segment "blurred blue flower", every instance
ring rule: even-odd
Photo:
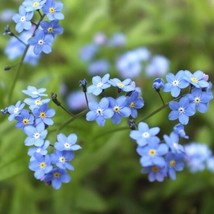
[[[101,126],[104,126],[105,124],[105,120],[112,117],[114,114],[113,110],[110,108],[109,107],[109,100],[105,97],[101,99],[99,103],[98,103],[95,101],[90,102],[88,103],[88,107],[90,110],[86,115],[86,120],[88,121],[92,121],[96,120],[97,124]]]
[[[57,2],[53,0],[46,0],[46,2],[42,8],[42,9],[44,13],[48,18],[50,20],[60,20],[64,19],[64,16],[61,12],[61,11],[63,7],[63,3],[61,2]]]
[[[109,78],[110,76],[111,75],[107,74],[105,75],[101,78],[100,76],[95,76],[92,78],[92,82],[93,84],[87,88],[87,93],[91,93],[95,95],[96,96],[97,96],[103,92],[103,90],[109,88],[111,86],[109,82]]]
[[[80,146],[76,144],[77,139],[77,135],[73,133],[71,133],[68,137],[61,133],[57,135],[57,142],[54,144],[54,148],[59,151],[73,151],[81,149],[81,147]]]
[[[168,118],[170,120],[174,120],[178,119],[180,123],[184,125],[188,124],[189,120],[189,116],[191,116],[195,114],[195,112],[193,104],[190,103],[188,97],[186,96],[184,97],[182,97],[179,102],[175,101],[173,101],[169,102],[169,106],[172,111],[169,113]]]
[[[50,184],[54,187],[52,188],[59,189],[61,187],[62,183],[69,183],[71,179],[69,175],[66,171],[67,170],[57,168],[55,169],[52,170],[52,171],[45,175],[44,179],[42,180],[48,184]]]
[[[138,125],[138,130],[132,130],[130,133],[130,138],[135,139],[133,140],[137,140],[136,141],[139,146],[144,146],[152,142],[159,142],[160,140],[156,135],[159,133],[160,129],[161,128],[157,127],[149,128],[149,127],[146,123],[142,122],[141,121]]]
[[[156,76],[154,77],[158,76],[159,77],[164,75],[168,72],[169,68],[169,61],[166,57],[159,55],[155,56],[154,56],[145,68],[145,73],[146,71],[147,76],[151,77],[152,76]]]
[[[152,85],[155,90],[159,91],[159,90],[164,88],[164,83],[163,79],[159,78],[157,78],[153,81],[153,85]]]
[[[106,44],[107,40],[107,39],[106,35],[102,32],[97,32],[99,33],[96,33],[93,39],[94,44],[101,45],[102,45]]]
[[[92,43],[93,44],[88,44],[83,47],[80,51],[80,59],[87,62],[92,60],[97,52],[98,51],[98,47],[97,45]]]
[[[47,91],[45,90],[47,89],[43,88],[37,89],[36,87],[32,86],[27,86],[27,89],[26,90],[22,90],[23,93],[33,98],[37,98],[43,96],[49,96],[43,92]]]
[[[134,81],[133,81],[130,79],[126,79],[123,81],[122,81],[117,78],[112,78],[114,79],[110,79],[109,82],[112,86],[116,87],[121,91],[130,92],[135,90],[135,85]]]
[[[14,15],[12,18],[15,23],[16,23],[16,27],[15,28],[18,33],[20,33],[24,30],[30,30],[32,25],[31,20],[33,16],[33,12],[26,12],[26,11],[23,5],[22,4],[19,8],[19,13]]]
[[[111,47],[121,47],[125,45],[126,43],[126,38],[125,34],[121,33],[115,33],[108,41],[108,46]]]
[[[46,137],[48,132],[47,131],[45,128],[45,125],[42,123],[41,123],[36,126],[37,127],[32,126],[28,126],[24,127],[24,131],[27,136],[27,138],[25,140],[25,145],[27,146],[31,146],[33,145],[39,147],[43,146],[45,137]]]
[[[15,11],[11,9],[6,9],[0,12],[0,20],[3,22],[10,22],[13,16],[15,15]]]
[[[163,156],[167,154],[168,152],[168,146],[165,144],[159,144],[159,142],[151,141],[150,143],[145,146],[138,146],[137,149],[137,153],[141,156],[140,161],[141,165],[144,167],[151,166],[155,165],[161,167],[165,166],[166,162]]]
[[[26,12],[29,12],[38,10],[42,8],[46,1],[47,0],[25,0],[25,2],[24,0],[22,4],[25,8]]]
[[[188,136],[187,136],[185,132],[184,127],[183,125],[179,123],[180,124],[176,124],[173,128],[173,132],[179,136],[179,137],[187,139],[190,137]]]
[[[38,153],[34,153],[34,159],[29,163],[29,167],[32,171],[36,171],[35,172],[34,174],[35,178],[40,179],[44,178],[45,175],[50,172],[53,168],[53,166],[51,164],[51,159],[49,155],[43,155]]]
[[[214,172],[214,156],[211,156],[207,161],[206,163],[207,167],[207,168],[209,171]]]
[[[121,96],[116,99],[112,98],[113,97],[108,97],[109,103],[109,107],[112,108],[112,109],[114,113],[111,118],[112,122],[115,124],[119,124],[121,121],[122,117],[129,117],[131,113],[131,111],[129,107],[127,107],[127,101],[125,96]]]
[[[8,118],[9,121],[13,121],[11,120],[15,119],[15,117],[19,115],[21,110],[24,108],[25,104],[23,103],[20,102],[22,101],[18,101],[15,105],[12,105],[7,108],[7,112],[10,114]]]
[[[110,66],[108,61],[104,59],[99,59],[101,60],[97,60],[90,63],[87,69],[89,70],[87,71],[91,74],[99,74],[108,72]]]
[[[167,74],[166,76],[167,82],[164,86],[164,92],[171,92],[171,95],[174,97],[178,97],[181,91],[181,89],[185,88],[190,85],[189,84],[184,78],[184,76],[185,72],[183,70],[179,70],[181,71],[178,71],[176,75],[175,75],[171,73]]]

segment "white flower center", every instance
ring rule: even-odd
[[[70,144],[66,142],[65,144],[64,142],[64,146],[67,150],[68,149],[70,148]]]
[[[40,137],[40,133],[36,132],[35,134],[34,132],[34,138],[37,139]]]
[[[179,85],[179,81],[177,80],[175,80],[172,82],[173,86],[178,86]]]
[[[16,113],[20,112],[19,111],[19,108],[15,107],[17,108],[14,108],[13,112]]]
[[[102,115],[102,111],[103,113],[102,109],[98,108],[96,111],[96,112],[98,115]]]
[[[59,161],[62,163],[66,162],[64,161],[66,160],[64,156],[60,156],[62,157],[59,157]]]
[[[184,113],[185,111],[186,110],[182,107],[181,106],[178,110],[180,114]]]
[[[150,136],[151,135],[147,132],[143,132],[142,135],[143,138],[149,138]]]
[[[99,88],[103,86],[103,84],[104,83],[100,82],[98,83],[97,83],[96,87]]]
[[[25,22],[26,21],[26,17],[25,16],[21,16],[20,19],[21,22]]]
[[[199,104],[201,100],[200,97],[195,97],[194,102],[197,104]]]
[[[44,44],[44,40],[40,39],[38,42],[39,45],[43,45]]]

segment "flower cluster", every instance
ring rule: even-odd
[[[9,114],[8,121],[16,120],[16,128],[22,129],[26,136],[24,143],[25,145],[30,147],[28,151],[28,155],[30,156],[30,160],[29,167],[34,173],[35,178],[45,182],[45,183],[50,184],[56,189],[60,188],[61,184],[64,182],[66,183],[70,181],[70,177],[67,170],[72,170],[74,169],[70,162],[74,157],[74,152],[82,147],[76,144],[77,140],[77,137],[75,133],[71,133],[68,137],[61,133],[57,134],[57,140],[54,144],[50,144],[50,140],[47,140],[48,131],[48,127],[53,125],[55,123],[52,119],[55,114],[55,110],[48,107],[50,99],[46,98],[42,98],[47,96],[47,94],[43,93],[47,90],[44,88],[38,89],[32,86],[28,86],[27,89],[22,92],[30,97],[25,98],[23,102],[19,101],[14,105],[7,107],[3,112]],[[28,106],[28,108],[24,107]]]
[[[133,49],[121,54],[122,53],[118,53],[114,67],[118,72],[119,75],[123,78],[135,78],[139,76],[144,70],[146,75],[147,76],[162,76],[169,71],[169,60],[164,57],[165,56],[159,55],[152,55],[148,49],[144,47],[138,47],[140,48]],[[100,74],[108,73],[111,67],[109,60],[100,57],[102,50],[106,50],[104,52],[115,50],[121,52],[121,48],[125,46],[126,42],[126,36],[121,33],[117,33],[112,36],[109,40],[104,33],[97,33],[94,38],[93,42],[86,45],[80,50],[80,57],[83,61],[88,63],[88,72],[93,75]]]
[[[176,98],[176,100],[170,101],[168,105],[171,110],[169,116],[169,120],[174,120],[178,119],[179,123],[174,127],[172,132],[168,135],[164,135],[162,140],[156,135],[160,132],[160,127],[149,128],[148,123],[140,122],[137,129],[130,132],[130,138],[134,139],[138,145],[137,152],[141,157],[140,162],[143,168],[142,173],[149,173],[149,180],[152,181],[156,180],[159,181],[163,181],[166,176],[172,179],[176,179],[176,171],[181,171],[186,163],[192,171],[204,168],[204,163],[211,154],[208,150],[201,151],[197,154],[193,151],[193,155],[191,154],[192,146],[187,146],[184,148],[179,142],[180,138],[188,139],[188,137],[185,133],[184,129],[184,125],[187,125],[189,121],[189,116],[195,115],[196,111],[203,113],[207,111],[210,100],[214,98],[211,90],[212,86],[211,82],[208,82],[208,76],[201,71],[197,71],[192,74],[190,71],[184,71],[182,70],[175,74],[170,73],[166,75],[167,83],[166,83],[160,78],[156,79],[153,84],[153,87],[159,94],[161,89],[165,92],[171,92],[172,97]],[[189,87],[188,93],[181,94],[181,90]],[[207,156],[201,154],[201,152],[207,154]]]
[[[58,1],[50,0],[26,0],[22,2],[19,8],[19,12],[12,17],[13,21],[16,23],[15,30],[20,34],[19,37],[12,33],[10,29],[5,30],[5,34],[8,34],[12,37],[5,51],[9,58],[13,59],[23,54],[26,46],[29,46],[29,49],[26,55],[25,61],[32,64],[36,64],[38,57],[42,52],[48,54],[52,51],[52,45],[55,38],[57,34],[63,34],[63,29],[58,22],[64,18],[64,16],[61,12],[63,7],[63,3]],[[16,52],[12,49],[16,48]]]
[[[96,96],[100,95],[106,89],[111,87],[115,87],[119,93],[124,92],[127,94],[125,95],[121,95],[115,98],[113,97],[103,97],[99,102],[95,101],[88,102],[88,107],[90,111],[87,113],[86,118],[87,121],[96,121],[99,126],[104,126],[106,119],[110,119],[114,124],[118,124],[122,121],[122,117],[127,117],[136,118],[138,113],[137,110],[144,106],[144,102],[142,96],[141,98],[141,93],[140,89],[135,87],[135,82],[130,79],[126,79],[122,81],[117,78],[109,79],[110,75],[106,73],[103,77],[97,76],[92,77],[92,83],[87,89],[87,94],[92,94]]]

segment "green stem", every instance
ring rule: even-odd
[[[161,100],[163,105],[165,105],[165,103],[161,94],[160,91],[157,91],[158,94]]]

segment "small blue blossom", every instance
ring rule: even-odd
[[[15,14],[12,19],[16,23],[16,27],[15,28],[18,33],[20,33],[24,30],[28,30],[31,29],[32,23],[31,25],[31,20],[33,16],[33,12],[26,12],[25,7],[21,5],[19,8],[19,14]]]
[[[25,8],[26,12],[29,12],[38,10],[42,8],[46,1],[47,0],[25,0],[25,2],[24,0],[22,4]]]
[[[110,87],[111,86],[109,82],[109,78],[110,76],[111,75],[107,74],[105,75],[101,78],[100,76],[94,76],[92,79],[92,81],[93,85],[89,86],[87,89],[87,93],[91,93],[95,95],[96,96],[102,93],[103,91],[104,90]]]
[[[204,76],[206,75],[201,71],[199,70],[193,73],[193,74],[189,71],[186,70],[184,74],[184,79],[192,85],[196,87],[197,88],[201,88],[208,87],[209,85],[209,83],[205,80]]]
[[[154,182],[156,180],[160,182],[164,181],[164,177],[165,178],[167,174],[166,168],[165,166],[159,167],[161,166],[152,165],[154,166],[143,167],[142,173],[146,173],[148,174],[148,178],[150,182]]]
[[[117,87],[120,91],[131,92],[129,91],[134,91],[135,89],[135,83],[130,79],[126,79],[123,81],[122,81],[117,78],[112,78],[114,79],[110,79],[110,81],[109,81],[112,86]]]
[[[106,73],[108,72],[110,66],[108,61],[104,59],[99,59],[101,60],[97,60],[90,63],[88,67],[88,72],[93,75],[97,74]]]
[[[182,171],[184,168],[184,153],[182,154],[177,154],[169,152],[169,154],[168,152],[165,158],[167,165],[167,173],[172,180],[175,180],[176,178],[176,171]]]
[[[171,73],[167,74],[166,77],[167,82],[164,86],[164,92],[171,92],[171,95],[174,97],[178,97],[181,91],[181,89],[183,89],[189,86],[189,82],[187,82],[184,78],[185,71],[181,70],[175,75]]]
[[[58,168],[54,169],[52,171],[45,175],[44,179],[42,180],[48,184],[50,184],[54,187],[52,188],[59,189],[61,187],[62,183],[69,183],[71,179],[69,175],[66,171],[66,170]]]
[[[32,171],[36,171],[35,172],[34,174],[35,178],[40,179],[44,178],[45,175],[50,172],[53,168],[53,166],[51,164],[51,159],[49,155],[42,155],[38,153],[34,153],[34,159],[29,163],[29,167]]]
[[[144,167],[150,166],[154,165],[162,167],[165,166],[166,163],[164,157],[162,157],[168,153],[168,146],[165,144],[159,144],[159,142],[150,142],[150,143],[143,147],[142,146],[138,146],[137,149],[137,153],[141,156],[140,161],[141,165]]]
[[[96,120],[97,124],[101,126],[104,126],[105,124],[105,120],[112,117],[114,113],[112,109],[110,108],[109,107],[109,100],[105,97],[101,99],[99,103],[98,103],[95,101],[90,102],[89,101],[88,106],[90,110],[86,115],[86,120],[88,121],[92,121]]]
[[[53,164],[54,164],[58,167],[62,169],[65,169],[74,170],[74,167],[69,163],[74,157],[74,153],[71,151],[60,151],[56,150],[54,154],[51,155],[51,159]]]
[[[20,112],[20,114],[14,118],[17,120],[16,127],[22,129],[26,126],[29,125],[33,125],[34,123],[34,116],[31,114],[30,114],[28,110],[24,109],[23,108]]]
[[[132,92],[132,94],[128,97],[127,98],[126,103],[127,101],[127,106],[130,108],[131,112],[131,116],[134,118],[136,118],[138,113],[137,110],[142,108],[144,106],[144,102],[142,97],[141,97],[139,92],[137,91],[136,91]]]
[[[73,133],[71,134],[67,137],[63,134],[61,133],[57,135],[57,141],[54,145],[54,148],[59,151],[75,151],[81,149],[81,147],[80,146],[76,144],[77,139],[77,135]]]
[[[9,114],[8,120],[11,121],[14,119],[15,119],[15,117],[19,115],[21,110],[24,108],[25,104],[23,103],[20,102],[22,101],[19,101],[14,105],[9,106],[7,110],[10,115]]]
[[[210,96],[210,94],[205,91],[201,91],[203,90],[200,88],[193,88],[190,94],[188,94],[188,97],[190,101],[190,103],[192,103],[195,108],[196,111],[197,109],[200,113],[204,113],[208,110],[208,106],[209,102],[212,98],[212,96]]]
[[[120,47],[125,45],[126,41],[126,36],[122,33],[117,33],[115,34],[109,39],[108,44],[109,47]]]
[[[28,41],[29,45],[33,46],[35,48],[33,49],[35,54],[38,55],[42,52],[47,53],[45,54],[49,54],[52,50],[52,48],[53,36],[49,35],[50,34],[45,34],[44,31],[40,30],[37,30],[35,36],[29,39]]]
[[[28,105],[29,105],[30,110],[32,110],[32,111],[36,108],[38,108],[44,104],[49,102],[51,100],[49,99],[43,99],[40,97],[36,98],[27,98],[23,101]]]
[[[50,109],[46,103],[40,106],[40,107],[33,110],[33,113],[36,119],[36,124],[43,123],[46,125],[53,125],[54,122],[53,121],[51,118],[55,115],[55,111],[54,109]]]
[[[185,145],[185,150],[187,166],[190,170],[191,172],[195,172],[204,170],[206,168],[206,164],[207,160],[211,157],[212,153],[208,146],[206,144],[192,143],[191,144]]]
[[[47,94],[43,93],[47,90],[44,88],[37,89],[37,88],[33,86],[29,86],[28,85],[27,90],[22,90],[23,93],[33,98],[37,98],[43,96],[47,96]]]
[[[46,0],[46,2],[42,9],[44,13],[48,18],[50,20],[60,20],[64,19],[64,15],[61,12],[61,11],[63,7],[63,3],[61,2],[56,2],[53,0]]]
[[[194,107],[189,101],[188,97],[184,96],[186,97],[182,97],[179,102],[175,101],[171,101],[169,104],[170,109],[172,110],[168,116],[169,120],[174,120],[178,119],[180,123],[184,125],[188,124],[189,120],[189,116],[195,115],[194,114],[195,112]]]
[[[122,117],[129,117],[131,113],[131,111],[129,107],[127,107],[127,100],[125,96],[121,96],[116,99],[115,99],[111,97],[108,98],[109,102],[109,107],[112,108],[112,109],[114,113],[111,118],[112,122],[115,124],[117,124],[121,122]]]
[[[167,144],[171,152],[176,154],[183,153],[184,153],[184,147],[180,144],[179,143],[179,139],[178,135],[173,132],[169,135],[171,136],[164,135],[164,137],[163,135],[165,143]]]
[[[157,127],[149,128],[149,127],[146,123],[142,122],[141,121],[138,125],[138,130],[132,130],[130,133],[130,138],[131,138],[135,140],[139,146],[144,146],[152,142],[156,142],[156,143],[160,141],[160,140],[156,135],[159,133],[160,129],[161,128]]]
[[[32,126],[28,126],[24,127],[24,131],[27,136],[27,138],[25,140],[25,145],[27,146],[31,146],[33,145],[39,147],[43,146],[44,142],[44,140],[46,137],[48,132],[47,131],[45,128],[45,125],[42,123],[41,123],[36,126],[37,127]]]
[[[87,62],[92,60],[97,52],[98,52],[99,49],[97,45],[92,43],[93,44],[89,44],[85,45],[82,49],[81,47],[80,54],[80,59]]]
[[[185,139],[189,139],[189,135],[188,137],[185,132],[184,127],[183,125],[179,123],[180,124],[176,124],[173,128],[173,132],[179,136],[180,137]]]
[[[43,30],[45,34],[52,35],[54,37],[58,34],[62,34],[63,32],[63,28],[60,24],[59,26],[59,20],[45,21],[44,19],[42,22],[41,20],[40,26]]]
[[[159,91],[161,91],[159,90],[164,88],[164,83],[163,79],[159,78],[157,78],[153,81],[153,85],[152,85],[155,90]]]

